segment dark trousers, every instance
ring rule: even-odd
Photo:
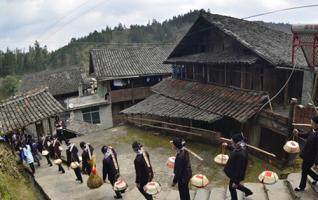
[[[183,182],[185,181],[178,181],[178,188],[179,192],[180,200],[190,200],[189,187],[189,181]]]
[[[35,170],[34,163],[30,163],[29,165],[31,169],[32,173],[33,176],[35,174]]]
[[[65,173],[65,171],[63,167],[62,168],[62,164],[59,164],[58,167],[58,171],[62,171],[62,173]]]
[[[144,196],[146,200],[153,200],[153,199],[152,195],[147,194],[144,190],[145,189],[143,189],[146,184],[147,183],[143,184],[140,184],[140,188],[139,186],[138,189],[143,196]]]
[[[251,192],[251,190],[238,183],[238,184],[237,188],[232,187],[232,186],[234,182],[235,181],[230,180],[229,185],[229,189],[231,196],[231,200],[236,200],[238,199],[236,189],[237,189],[245,193],[246,194],[252,193]]]
[[[310,161],[303,160],[302,167],[302,172],[301,181],[299,187],[299,188],[304,189],[306,188],[307,177],[308,175],[312,177],[314,180],[318,180],[318,175],[310,168],[313,166],[314,162]]]
[[[82,183],[83,181],[80,169],[78,166],[75,170],[74,168],[74,172],[77,178],[77,180],[81,181]]]
[[[49,165],[52,166],[52,163],[49,157],[49,155],[47,155],[45,156]]]
[[[83,163],[82,165],[82,169],[83,173],[87,173],[89,176],[91,173],[92,168],[90,164],[86,163]]]

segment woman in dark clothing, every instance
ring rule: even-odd
[[[71,164],[73,162],[81,163],[80,162],[78,155],[78,150],[74,143],[70,143],[67,139],[66,144],[68,148],[66,150],[67,164],[69,168]],[[79,165],[77,168],[73,169],[76,176],[78,178],[75,180],[81,182],[79,183],[83,183],[83,181],[81,173]]]
[[[153,197],[145,192],[143,188],[147,183],[152,181],[153,177],[153,172],[152,167],[150,161],[149,154],[145,151],[142,149],[142,145],[138,142],[134,142],[132,145],[133,151],[137,154],[134,163],[136,174],[136,180],[135,182],[138,189],[141,193],[146,199],[147,200],[153,200]]]
[[[93,167],[91,162],[93,157],[94,148],[89,144],[81,141],[80,146],[83,151],[82,154],[82,171],[87,174],[90,175],[92,168]]]
[[[299,132],[297,129],[294,129],[294,133],[300,137],[301,137],[307,140],[300,154],[300,156],[303,160],[302,167],[302,174],[300,183],[299,187],[295,188],[295,192],[304,191],[306,187],[307,177],[308,175],[312,177],[314,180],[312,184],[316,184],[318,180],[318,176],[311,168],[313,167],[317,169],[318,169],[318,116],[312,118],[311,122],[312,126],[312,130],[304,134]]]
[[[178,187],[180,199],[183,200],[190,200],[189,187],[189,182],[192,176],[192,171],[191,167],[189,154],[187,150],[183,147],[185,147],[185,141],[179,138],[174,138],[171,142],[173,145],[173,147],[177,152],[174,169],[174,177],[172,185],[174,187],[178,182]]]
[[[245,193],[246,197],[253,194],[253,192],[249,189],[240,184],[240,182],[244,180],[248,162],[248,154],[246,149],[246,145],[244,141],[244,138],[240,132],[240,134],[236,134],[232,136],[232,145],[234,146],[230,146],[226,143],[221,144],[228,147],[228,148],[233,151],[231,153],[228,161],[224,168],[224,171],[226,175],[230,178],[229,186],[229,190],[231,194],[231,199],[233,200],[237,200],[237,194],[236,189],[240,190]]]
[[[54,138],[52,145],[52,146],[54,153],[54,158],[57,159],[61,159],[61,152],[60,148],[61,144],[58,140],[57,138]],[[58,164],[58,170],[60,173],[61,171],[63,175],[65,172],[64,167],[63,169],[62,163],[60,164]]]
[[[101,150],[104,156],[103,161],[103,179],[105,183],[105,181],[108,175],[108,180],[109,180],[112,186],[114,186],[115,182],[117,181],[120,175],[118,162],[117,159],[117,155],[115,151],[112,147],[108,146],[103,146]],[[121,199],[122,197],[120,193],[115,191],[116,195],[116,196],[113,197],[116,199]]]

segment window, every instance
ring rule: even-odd
[[[186,75],[186,79],[191,80],[193,79],[193,66],[191,65],[186,65],[185,67]]]
[[[84,109],[82,110],[83,118],[84,121],[89,123],[96,124],[100,123],[99,107],[92,107],[94,108],[90,108]]]
[[[202,82],[204,81],[203,66],[204,65],[195,65],[194,68],[194,73],[195,73],[194,77],[195,81],[199,81]]]
[[[239,66],[231,66],[227,68],[227,85],[238,87],[241,87],[241,67]]]
[[[219,85],[224,85],[225,77],[224,66],[209,66],[209,82],[214,83],[221,84]]]

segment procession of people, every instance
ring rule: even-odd
[[[82,174],[90,175],[94,171],[96,155],[94,153],[94,149],[92,145],[83,141],[78,144],[82,151],[81,158],[79,155],[80,152],[75,143],[70,142],[65,136],[60,121],[56,126],[57,130],[55,135],[39,137],[37,140],[30,135],[15,133],[11,134],[9,142],[13,149],[19,152],[20,159],[26,163],[30,167],[32,176],[36,173],[34,163],[40,168],[41,164],[42,156],[46,157],[47,165],[52,166],[51,158],[58,167],[58,171],[62,174],[66,173],[62,161],[62,142],[64,141],[66,145],[66,166],[73,169],[77,182],[83,183],[83,179]],[[242,132],[237,132],[231,135],[231,143],[222,142],[222,146],[231,151],[229,158],[224,167],[224,173],[229,179],[229,183],[228,187],[231,195],[231,200],[237,200],[237,190],[242,191],[246,197],[252,195],[252,191],[240,182],[244,181],[248,163],[248,151],[247,142]],[[301,178],[299,186],[294,189],[297,193],[305,190],[307,181],[307,175],[311,176],[313,180],[312,184],[316,184],[318,179],[318,175],[313,169],[318,167],[318,116],[311,119],[312,129],[307,133],[297,129],[292,130],[294,134],[307,140],[299,156],[303,159]],[[181,138],[174,138],[170,142],[174,151],[176,152],[173,172],[174,174],[171,185],[173,187],[178,186],[180,200],[190,200],[189,184],[192,177],[192,171],[189,151],[186,147],[186,142]],[[137,141],[132,143],[133,152],[136,154],[134,161],[135,175],[136,176],[135,183],[137,188],[146,200],[154,200],[153,196],[145,190],[145,186],[154,180],[154,172],[150,160],[150,156],[141,143]],[[100,150],[103,156],[102,163],[102,179],[105,183],[107,178],[113,188],[120,179],[120,171],[117,153],[113,147],[105,144]],[[121,199],[125,189],[121,190],[115,190],[115,199]]]

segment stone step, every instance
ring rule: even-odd
[[[158,194],[153,196],[153,199],[157,200],[161,200],[165,199],[169,192],[167,191],[162,191]]]
[[[244,200],[268,200],[268,198],[266,192],[264,188],[264,184],[260,183],[248,183],[244,184],[244,186],[250,189],[253,193],[254,194],[247,197],[243,197]]]
[[[190,190],[190,199],[193,200],[196,194],[196,191],[192,190]]]
[[[226,197],[226,189],[225,187],[221,188],[222,187],[218,187],[216,188],[212,188],[210,193],[209,200],[224,200]]]
[[[144,199],[143,195],[140,193],[137,187],[135,187],[131,190],[130,191],[126,191],[126,192],[123,196],[123,200],[131,200]]]
[[[278,180],[275,184],[267,185],[265,183],[265,189],[267,193],[268,197],[269,200],[288,200],[292,199],[292,197],[289,193],[289,190],[284,180]]]
[[[209,191],[205,189],[198,189],[195,195],[194,200],[208,200],[210,195],[210,191]]]
[[[301,177],[301,174],[299,173],[292,173],[288,175],[287,179],[288,183],[290,186],[290,193],[295,197],[298,199],[305,200],[312,200],[317,199],[317,195],[313,190],[309,184],[308,183],[304,191],[300,192],[296,192],[295,193],[294,188],[299,186],[300,181]]]
[[[167,196],[166,196],[165,200],[179,200],[179,192],[176,190],[173,190],[169,191]]]
[[[226,187],[225,198],[223,199],[227,200],[231,200],[231,195],[229,190],[228,187]],[[243,197],[244,195],[241,191],[237,190],[237,194],[238,200],[243,200]]]
[[[318,183],[315,184],[315,185],[311,183],[315,180],[309,176],[308,175],[308,180],[313,190],[317,193],[318,193]],[[318,170],[316,170],[313,168],[312,168],[316,173],[317,174],[318,174]]]

